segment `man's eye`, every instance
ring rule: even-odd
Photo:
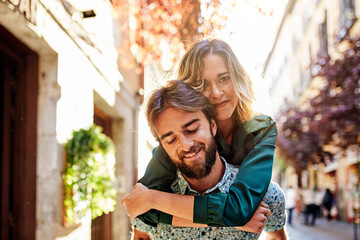
[[[190,134],[195,133],[197,132],[198,128],[196,128],[194,129],[185,131]]]
[[[230,76],[225,76],[220,78],[220,82],[224,82],[230,80]]]
[[[172,140],[167,141],[167,144],[171,144],[175,142],[175,138],[170,139]]]

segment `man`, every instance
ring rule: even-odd
[[[185,195],[201,195],[213,192],[228,192],[231,185],[236,178],[238,171],[236,167],[228,164],[219,156],[214,138],[217,128],[215,121],[215,110],[206,98],[181,81],[172,81],[168,85],[154,92],[147,105],[148,119],[151,130],[178,169],[176,178],[172,185],[172,192]],[[260,234],[243,231],[244,228],[224,227],[211,227],[189,223],[184,219],[183,224],[194,227],[177,228],[171,225],[159,224],[155,227],[144,224],[141,220],[137,219],[132,222],[137,234],[141,231],[150,233],[154,239],[257,239]],[[263,201],[270,207],[272,213],[265,222],[265,231],[269,231],[267,239],[287,239],[284,229],[285,219],[285,200],[282,192],[278,186],[271,183]],[[126,197],[122,203],[128,206]],[[146,187],[137,184],[136,188]]]
[[[288,211],[288,222],[291,226],[292,222],[293,210],[295,208],[296,202],[296,191],[291,187],[293,186],[289,186],[286,190],[285,192],[286,200],[286,208]]]

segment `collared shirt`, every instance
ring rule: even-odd
[[[159,223],[156,227],[151,226],[144,223],[138,218],[132,222],[133,226],[140,231],[150,233],[154,239],[258,239],[259,234],[247,232],[231,227],[201,227],[197,228],[181,227],[175,227],[171,225]],[[272,214],[266,219],[264,231],[275,231],[283,228],[285,221],[285,200],[283,192],[277,184],[271,183],[264,197],[263,201],[269,206]],[[225,171],[221,180],[213,187],[207,190],[204,194],[208,194],[214,192],[218,192],[227,193],[231,185],[237,177],[239,170],[238,168],[232,165],[228,164],[223,160],[225,167]],[[200,195],[196,190],[192,189],[187,181],[180,172],[181,171],[177,170],[177,176],[171,187],[174,193],[186,195]]]

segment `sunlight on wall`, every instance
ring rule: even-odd
[[[254,88],[257,100],[253,105],[254,111],[272,116],[272,106],[271,93],[269,90],[269,84],[262,79],[262,71],[267,57],[270,52],[276,36],[277,30],[280,24],[288,0],[257,0],[255,1],[239,1],[231,12],[228,17],[228,22],[225,28],[217,36],[231,45],[240,62],[245,68],[249,74],[254,84]]]

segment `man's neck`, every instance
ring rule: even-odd
[[[185,176],[184,177],[188,182],[190,184],[191,188],[195,190],[202,195],[204,192],[213,187],[221,180],[224,174],[225,170],[225,165],[224,163],[221,159],[217,151],[216,155],[216,159],[211,171],[208,176],[205,177],[200,179],[192,179]]]

